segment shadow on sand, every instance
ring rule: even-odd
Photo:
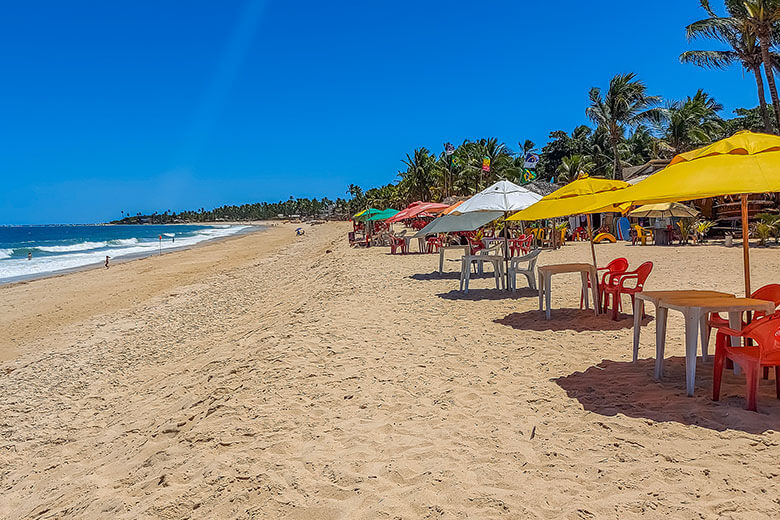
[[[614,321],[604,314],[595,317],[592,310],[574,309],[564,308],[566,309],[552,309],[552,320],[546,320],[543,311],[534,310],[517,313],[512,313],[502,318],[494,320],[495,323],[511,327],[518,330],[549,331],[555,331],[568,330],[576,332],[591,331],[604,331],[628,329],[633,329],[633,318],[625,316],[621,319]],[[642,326],[646,325],[652,320],[652,316],[646,315],[642,321]],[[537,295],[536,291],[532,291],[535,297]]]
[[[622,415],[661,422],[675,422],[720,431],[731,429],[752,433],[760,433],[778,429],[780,413],[780,401],[776,398],[774,381],[760,380],[758,402],[759,413],[744,410],[745,383],[743,377],[734,376],[730,370],[725,370],[720,402],[712,401],[712,361],[697,363],[696,387],[694,397],[687,397],[685,393],[685,366],[683,357],[671,357],[664,360],[665,373],[662,382],[653,379],[654,359],[642,359],[636,363],[605,360],[586,370],[552,380],[565,391],[570,398],[578,400],[585,410],[606,416]]]
[[[446,293],[442,293],[435,295],[443,299],[450,300],[476,301],[483,300],[513,300],[522,298],[537,297],[537,291],[527,288],[520,288],[515,292],[506,290],[496,289],[494,285],[491,289],[478,289],[470,288],[467,294],[455,289]],[[491,274],[489,277],[492,283],[493,278]]]
[[[443,280],[447,279],[452,280],[460,280],[460,271],[446,271],[440,274],[438,271],[434,271],[430,273],[420,273],[414,274],[409,276],[410,279],[420,281]],[[490,277],[492,278],[492,273]]]

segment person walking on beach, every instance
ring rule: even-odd
[[[110,257],[107,254],[105,261],[105,268],[108,269],[110,267],[109,262]]]

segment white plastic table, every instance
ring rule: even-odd
[[[710,312],[724,312],[729,314],[729,325],[732,329],[739,330],[741,326],[742,313],[748,311],[763,312],[771,315],[775,310],[775,303],[770,301],[747,298],[738,298],[718,296],[712,297],[678,298],[664,298],[659,301],[657,307],[657,338],[655,372],[655,378],[660,379],[663,375],[663,363],[667,314],[669,309],[676,310],[682,313],[685,319],[686,379],[687,396],[693,396],[694,392],[698,337],[701,329],[706,331],[706,322],[702,324]],[[738,337],[732,339],[738,342]]]
[[[582,263],[572,263],[570,264],[559,264],[547,265],[538,267],[538,283],[539,311],[545,310],[547,320],[551,320],[551,279],[553,274],[572,273],[580,273],[582,285],[582,292],[585,308],[589,308],[589,300],[587,288],[588,284],[588,274],[593,282],[591,285],[595,316],[599,314],[599,292],[596,269],[592,264]]]
[[[418,245],[418,251],[424,254],[425,250],[426,237],[417,237]],[[410,244],[411,240],[416,237],[412,236],[406,236],[402,237],[406,243],[406,248],[407,252],[410,252]]]
[[[463,251],[463,256],[470,254],[470,245],[447,245],[439,248],[439,274],[443,274],[443,267],[445,256],[445,251],[452,250],[459,250]]]
[[[634,318],[633,339],[633,361],[637,363],[640,338],[641,320],[644,313],[645,302],[650,303],[654,306],[655,315],[658,316],[658,302],[665,298],[688,298],[727,297],[734,298],[733,294],[718,291],[700,290],[667,290],[663,291],[645,291],[635,294],[633,314]],[[704,335],[708,332],[707,328],[701,324],[703,350],[706,361],[707,343],[707,339]],[[660,320],[656,319],[656,344],[659,340],[659,328]],[[707,316],[703,317],[706,324]]]
[[[460,286],[460,290],[467,294],[468,292],[471,269],[471,264],[476,261],[481,269],[482,263],[487,262],[492,263],[496,285],[496,289],[505,289],[504,266],[504,256],[481,254],[476,255],[464,255],[462,258],[462,264]]]

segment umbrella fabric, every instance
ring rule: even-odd
[[[365,220],[368,221],[381,221],[390,219],[398,213],[398,210],[392,209],[386,209],[378,212],[372,215]]]
[[[642,206],[630,212],[628,216],[635,217],[658,218],[667,218],[671,217],[684,218],[693,218],[699,215],[698,211],[690,207],[680,203],[674,202],[669,202],[665,203],[653,204]]]
[[[441,213],[443,215],[447,215],[453,212],[458,207],[463,204],[464,201],[459,201],[443,210]]]
[[[576,180],[548,195],[532,206],[511,216],[506,220],[519,220],[530,221],[606,211],[620,211],[611,206],[616,191],[624,191],[631,185],[622,181],[598,178],[582,175]]]
[[[410,206],[399,212],[388,221],[391,222],[398,222],[402,220],[416,217],[424,213],[437,213],[449,207],[446,204],[430,202],[422,202],[418,201],[410,204]]]
[[[780,191],[780,137],[743,131],[731,137],[697,150],[677,155],[666,168],[624,191],[614,194],[613,203],[618,204],[624,203],[643,204],[692,200],[721,196]]]
[[[745,288],[746,295],[750,297],[749,240],[747,201],[747,194],[780,191],[780,136],[743,131],[703,148],[677,155],[666,168],[631,187],[614,194],[612,204],[645,204],[663,202],[682,201],[728,195],[742,195],[743,237]]]
[[[451,214],[464,214],[473,212],[488,211],[513,212],[524,209],[536,203],[541,200],[541,196],[511,182],[505,180],[498,182],[467,200],[453,210]]]
[[[503,216],[503,212],[497,211],[491,212],[486,211],[482,212],[475,212],[458,215],[445,215],[438,218],[431,222],[424,228],[414,235],[415,238],[423,237],[429,234],[457,232],[464,231],[472,231],[477,229],[494,220]]]
[[[374,208],[370,208],[359,212],[353,215],[352,219],[356,221],[365,221],[369,217],[381,211]]]

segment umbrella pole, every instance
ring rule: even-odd
[[[506,219],[510,213],[504,211],[504,224],[503,228],[504,242],[503,246],[505,263],[505,289],[508,290],[509,288],[509,257],[508,242],[509,236],[508,223]]]
[[[749,248],[749,233],[748,200],[748,194],[741,194],[741,212],[742,224],[743,246],[743,253],[744,275],[746,297],[750,299],[751,293],[751,280],[750,271]]]
[[[591,214],[587,214],[588,235],[591,249],[593,264],[596,269],[597,267],[597,263],[596,259],[595,248],[593,238],[593,230],[592,225]]]

